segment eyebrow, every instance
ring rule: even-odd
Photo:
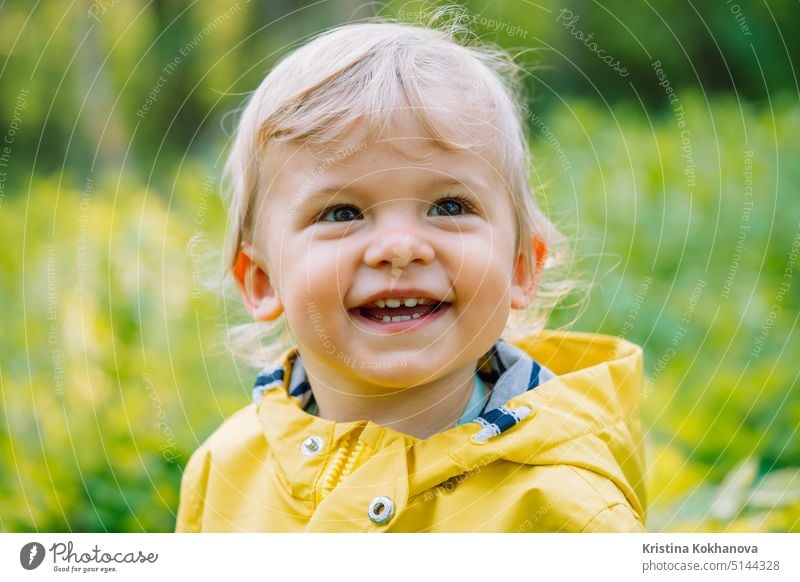
[[[449,176],[438,176],[438,177],[425,181],[422,187],[427,190],[432,190],[449,186],[457,186],[465,188],[478,195],[483,194],[488,194],[490,190],[481,182],[468,179],[459,179]],[[307,203],[322,197],[329,197],[337,194],[350,192],[360,194],[367,194],[371,188],[362,187],[354,183],[348,184],[333,184],[324,186],[321,188],[309,191],[303,194],[298,203]]]

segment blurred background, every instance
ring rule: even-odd
[[[199,2],[112,0],[34,3],[8,0],[0,4],[0,387],[0,531],[170,531],[174,525],[181,471],[191,453],[229,414],[247,404],[255,371],[236,362],[221,340],[225,326],[242,318],[239,306],[206,289],[202,283],[218,267],[225,220],[219,196],[221,169],[239,106],[281,56],[308,37],[337,24],[377,15],[423,22],[438,3],[268,0]],[[644,346],[646,361],[643,413],[648,445],[650,531],[800,531],[800,337],[797,330],[800,302],[800,115],[797,67],[800,37],[789,29],[800,15],[797,1],[736,1],[506,0],[464,2],[466,20],[480,38],[513,50],[524,69],[525,107],[535,159],[534,181],[547,212],[574,240],[577,259],[570,272],[588,284],[588,297],[575,296],[554,314],[550,326],[618,335]]]

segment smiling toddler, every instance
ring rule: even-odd
[[[546,315],[542,274],[552,266],[561,237],[534,202],[528,181],[529,152],[510,78],[511,62],[499,52],[458,44],[448,32],[408,24],[371,22],[343,26],[321,35],[284,58],[254,91],[241,118],[226,168],[231,182],[229,267],[252,319],[248,335],[257,357],[265,338],[274,345],[282,329],[292,338],[278,364],[260,361],[251,403],[226,421],[194,454],[184,473],[177,531],[400,531],[640,531],[645,520],[637,402],[641,379],[641,349],[622,340],[591,334],[544,331],[532,322],[527,336],[503,339],[513,313]]]

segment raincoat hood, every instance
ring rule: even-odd
[[[552,372],[542,384],[513,396],[499,408],[490,408],[501,390],[502,377],[498,380],[489,409],[477,421],[453,428],[422,440],[367,421],[335,422],[307,414],[301,404],[302,395],[291,395],[291,358],[260,385],[260,401],[236,413],[199,448],[188,464],[183,481],[177,531],[642,531],[645,512],[642,448],[638,404],[642,378],[642,349],[621,339],[592,334],[548,332],[514,342],[533,362]]]

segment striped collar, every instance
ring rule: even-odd
[[[552,372],[535,361],[525,352],[501,338],[479,361],[476,373],[489,391],[489,398],[481,414],[474,421],[484,428],[473,437],[478,442],[482,442],[503,432],[527,416],[524,407],[511,411],[503,405],[519,394],[537,387],[555,376]],[[254,402],[258,404],[266,391],[286,386],[288,394],[297,400],[301,408],[309,414],[315,414],[317,408],[309,380],[298,351],[294,349],[284,357],[284,364],[269,366],[259,372],[252,392]],[[287,372],[289,377],[286,383]]]

